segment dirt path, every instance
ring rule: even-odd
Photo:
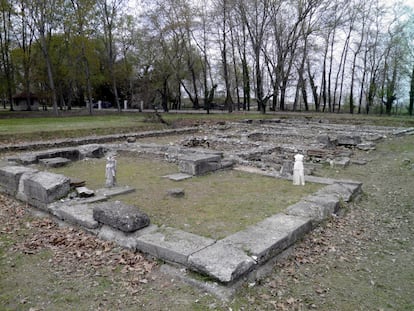
[[[33,217],[25,206],[5,196],[0,196],[0,310],[218,310],[414,310],[414,178],[414,135],[381,142],[375,152],[358,155],[369,160],[367,166],[352,166],[344,170],[329,169],[318,173],[325,176],[357,179],[364,183],[364,194],[361,200],[343,211],[344,215],[324,224],[307,237],[296,248],[292,257],[276,267],[271,275],[258,284],[248,284],[229,302],[224,302],[182,283],[173,277],[159,272],[160,264],[128,251],[124,251],[109,243],[98,240],[76,229],[68,227],[59,227],[46,218]]]

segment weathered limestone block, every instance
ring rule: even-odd
[[[28,203],[32,204],[33,206],[41,208],[45,208],[48,204],[53,202],[65,196],[69,193],[70,189],[70,179],[62,175],[48,172],[38,172],[30,175],[23,182],[23,191]]]
[[[376,144],[373,142],[363,142],[365,143],[361,143],[357,145],[357,148],[361,150],[366,151],[375,150],[376,148]]]
[[[248,254],[254,257],[258,263],[262,263],[277,255],[289,247],[311,230],[311,219],[308,217],[303,217],[291,215],[287,215],[283,213],[279,213],[267,218],[264,220],[241,231],[235,233],[227,237],[220,241],[221,242],[243,250]]]
[[[99,224],[93,217],[93,209],[91,205],[87,204],[76,204],[72,205],[68,204],[67,205],[63,205],[58,208],[54,211],[54,215],[61,219],[75,224],[89,229],[94,229],[98,228]]]
[[[164,260],[171,262],[179,263],[184,265],[188,264],[187,260],[190,255],[205,248],[215,243],[215,240],[197,235],[173,228],[162,228],[155,232],[143,235],[137,239],[136,248],[143,252]]]
[[[337,143],[338,145],[351,146],[355,146],[361,143],[361,137],[356,135],[352,136],[353,135],[339,135],[337,138]]]
[[[350,162],[350,158],[348,157],[341,157],[343,158],[338,158],[333,161],[333,165],[339,167],[345,168],[345,167],[349,166]]]
[[[155,232],[159,228],[155,225],[150,225],[140,230],[135,231],[131,233],[127,233],[119,230],[107,225],[102,225],[98,233],[98,237],[103,240],[112,241],[123,247],[134,250],[136,249],[141,250],[138,246],[138,237]]]
[[[195,154],[193,155],[187,155],[180,157],[179,162],[179,169],[181,173],[189,174],[195,176],[204,174],[221,168],[221,155],[199,154]]]
[[[323,197],[327,196],[332,195],[345,202],[349,202],[355,198],[360,194],[362,190],[361,189],[362,183],[353,182],[355,183],[340,182],[342,183],[335,183],[331,185],[329,185],[321,189],[313,195]]]
[[[334,148],[336,145],[337,141],[334,139],[330,139],[332,138],[328,135],[321,135],[317,137],[317,142],[323,146],[325,148]]]
[[[53,167],[53,168],[57,167],[61,167],[66,165],[72,161],[68,159],[60,157],[55,157],[57,158],[53,158],[39,159],[39,163],[45,166],[46,167]]]
[[[9,158],[9,161],[13,161],[22,165],[29,165],[37,163],[38,159],[37,160],[37,155],[34,153],[27,153],[29,154],[25,154],[18,156]]]
[[[60,157],[69,159],[73,161],[77,161],[81,158],[79,150],[76,148],[59,148],[57,149],[51,149],[46,152],[42,153],[39,153],[38,159],[51,158],[58,158]]]
[[[101,223],[106,224],[112,227],[120,230],[124,232],[132,232],[138,230],[147,226],[150,224],[150,220],[148,216],[137,208],[133,206],[127,205],[125,203],[118,201],[113,202],[105,202],[99,203],[95,205],[93,211],[93,215],[94,219]]]
[[[83,158],[87,157],[88,158],[100,158],[104,156],[106,151],[104,147],[100,145],[96,144],[90,144],[88,145],[84,145],[79,147],[80,157]]]
[[[81,198],[86,198],[91,197],[95,195],[95,192],[93,190],[89,189],[88,188],[83,186],[84,187],[76,187],[76,190],[75,188],[77,195]]]
[[[230,283],[238,279],[252,270],[256,263],[254,259],[246,254],[242,249],[233,246],[227,243],[218,240],[218,242],[199,251],[189,256],[188,261],[190,269],[194,270],[211,277],[222,283]]]
[[[19,188],[19,183],[22,175],[26,173],[33,173],[37,171],[37,170],[31,168],[20,166],[8,166],[0,168],[0,186],[3,191],[9,195],[16,196]]]
[[[328,218],[333,214],[339,209],[339,199],[334,196],[311,196],[306,197],[301,201],[288,207],[285,211],[287,215],[292,215],[306,217],[312,219],[312,223],[315,225]]]

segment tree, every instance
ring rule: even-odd
[[[28,1],[28,8],[36,30],[35,32],[35,36],[38,42],[42,52],[46,66],[49,87],[50,93],[54,114],[58,116],[58,110],[57,95],[55,85],[55,77],[53,65],[50,53],[50,41],[54,32],[58,30],[58,24],[61,19],[59,8],[63,8],[63,3],[59,0],[46,1],[46,0],[33,1],[35,2]]]
[[[93,112],[93,102],[92,89],[90,61],[87,55],[87,48],[89,36],[91,32],[89,21],[91,19],[93,12],[93,6],[95,1],[89,0],[71,0],[71,8],[72,18],[68,20],[70,21],[71,25],[75,25],[73,43],[75,46],[80,47],[79,51],[79,56],[77,59],[80,66],[84,71],[83,73],[85,78],[86,86],[86,94],[88,105],[88,110],[91,116]]]
[[[3,80],[5,81],[7,98],[10,105],[10,110],[13,111],[13,91],[14,87],[13,84],[14,80],[13,75],[13,67],[11,55],[11,40],[12,26],[13,28],[11,17],[12,15],[13,5],[10,1],[4,0],[0,0],[0,20],[1,24],[0,39],[0,51],[1,55],[0,69],[4,77]]]
[[[413,67],[411,77],[410,89],[409,96],[409,106],[408,111],[409,109],[409,115],[411,116],[413,115],[414,99],[414,64]]]
[[[253,50],[254,66],[254,72],[256,79],[256,98],[258,105],[258,109],[263,115],[266,111],[266,104],[269,98],[264,97],[263,75],[263,71],[261,62],[262,58],[262,53],[266,38],[266,31],[270,21],[271,12],[270,7],[273,2],[269,0],[251,0],[247,1],[239,1],[238,4],[239,13],[249,35],[250,42]]]
[[[97,13],[101,20],[102,32],[102,39],[105,47],[106,57],[106,62],[108,69],[111,81],[112,90],[116,106],[119,113],[121,110],[117,86],[117,82],[115,72],[115,68],[116,56],[117,58],[115,31],[119,25],[119,19],[122,13],[122,9],[125,2],[124,0],[96,0],[97,8]]]

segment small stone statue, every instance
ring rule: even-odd
[[[106,183],[106,187],[110,188],[115,186],[116,184],[116,160],[114,155],[109,155],[107,158],[106,170],[105,171]]]
[[[295,161],[293,169],[293,184],[296,185],[305,185],[304,172],[303,160],[304,156],[300,154],[296,154],[294,157]]]

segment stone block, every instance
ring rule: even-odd
[[[96,144],[91,144],[87,145],[79,146],[80,158],[100,158],[104,156],[106,151],[104,147],[100,145]]]
[[[90,229],[94,229],[98,228],[99,224],[93,217],[93,207],[88,204],[79,204],[71,205],[63,205],[56,209],[53,214],[61,219],[80,226]]]
[[[228,284],[237,280],[252,270],[256,264],[256,262],[253,258],[249,256],[241,249],[224,242],[219,241],[214,244],[204,248],[188,257],[188,262],[190,269],[206,275],[222,283]]]
[[[119,201],[113,202],[106,202],[98,203],[94,206],[93,211],[93,215],[94,219],[101,223],[106,224],[112,227],[120,230],[124,232],[132,232],[138,230],[147,226],[150,224],[150,219],[144,212],[140,211],[137,207],[131,206]]]
[[[95,194],[93,190],[89,189],[86,187],[76,187],[76,189],[75,189],[78,196],[82,198],[86,198],[94,196],[94,194]]]
[[[286,214],[291,215],[304,217],[312,219],[312,223],[315,225],[324,220],[328,218],[339,209],[339,199],[333,196],[308,196],[301,201],[288,207],[285,211]]]
[[[265,262],[274,256],[280,253],[293,244],[304,235],[311,230],[311,218],[296,216],[279,213],[245,229],[229,236],[220,241],[221,242],[243,250],[244,251],[254,257],[257,262],[261,263]]]
[[[321,136],[317,136],[317,142],[323,146],[323,147],[328,148],[334,148],[336,145],[336,140],[331,138],[329,135],[319,135]]]
[[[215,243],[215,240],[214,240],[200,236],[173,228],[164,228],[155,232],[140,236],[137,242],[137,249],[143,252],[164,260],[171,262],[179,263],[184,265],[188,265],[188,257],[192,254],[205,248]]]
[[[64,158],[69,159],[73,161],[77,161],[81,159],[80,151],[76,148],[59,148],[57,149],[51,149],[45,152],[39,152],[37,158],[38,156],[38,160],[42,159],[51,158]]]
[[[337,144],[341,146],[341,145],[346,146],[355,146],[361,143],[361,137],[356,135],[339,135],[337,138]]]
[[[187,155],[179,157],[179,169],[181,173],[183,173],[195,176],[200,175],[219,169],[221,166],[220,162],[221,160],[221,156],[212,154],[195,154],[191,155]]]
[[[332,195],[345,202],[349,202],[360,194],[361,190],[362,183],[357,183],[340,182],[329,185],[321,189],[314,194],[316,196],[323,197],[328,195]]]
[[[172,174],[163,176],[165,178],[167,178],[174,181],[180,181],[188,179],[192,177],[192,175],[181,173],[174,173],[176,174]]]
[[[38,160],[37,157],[38,156],[34,153],[30,153],[28,154],[24,154],[15,158],[10,158],[14,161],[22,165],[27,165],[36,164]]]
[[[104,196],[108,198],[110,198],[119,195],[130,193],[135,191],[135,189],[128,186],[116,186],[114,187],[97,189],[95,192],[97,196]]]
[[[111,227],[107,225],[102,225],[99,231],[97,236],[103,240],[112,241],[123,247],[135,250],[137,249],[138,238],[143,235],[152,233],[159,228],[155,225],[150,225],[142,229],[129,233],[124,232]]]
[[[62,175],[48,172],[36,172],[38,173],[30,174],[23,182],[23,191],[28,203],[36,207],[45,208],[48,204],[53,202],[65,196],[69,193],[70,189],[70,179]]]
[[[344,168],[348,166],[349,166],[350,162],[350,158],[346,157],[342,157],[344,158],[339,158],[334,160],[333,162],[334,166],[336,166]]]
[[[52,168],[65,166],[66,165],[72,161],[68,159],[60,157],[55,157],[57,158],[53,158],[39,159],[39,163],[44,166],[47,167],[52,167]]]
[[[0,168],[0,186],[4,192],[10,195],[15,196],[17,195],[19,187],[19,183],[21,178],[23,174],[28,173],[33,173],[37,171],[37,170],[30,168],[22,166],[8,166]]]
[[[357,145],[357,148],[361,150],[366,151],[375,150],[376,148],[376,144],[373,142],[363,142],[365,143],[361,143]]]

